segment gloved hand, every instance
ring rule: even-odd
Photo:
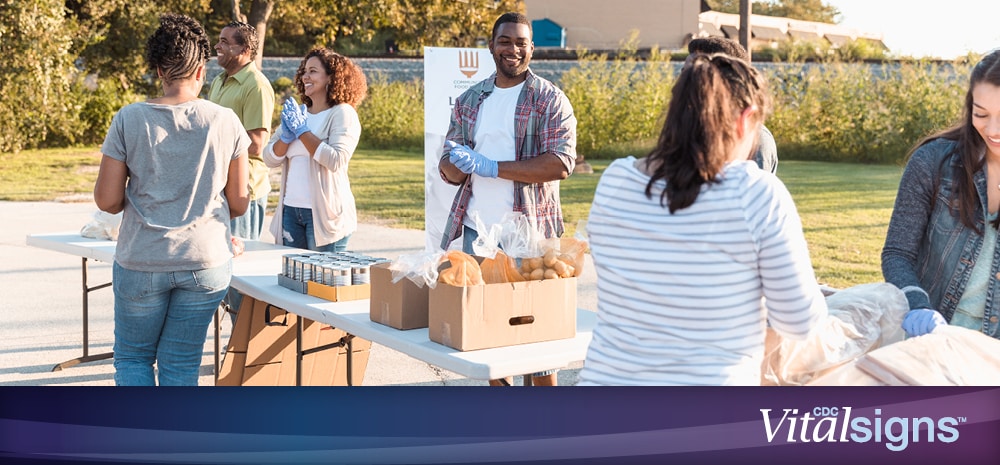
[[[470,175],[473,171],[472,161],[467,152],[456,150],[459,147],[465,147],[447,139],[444,143],[449,150],[449,161],[464,173]]]
[[[498,163],[464,145],[459,145],[447,140],[449,146],[451,146],[449,161],[464,173],[469,174],[474,173],[483,177],[496,178],[498,175]]]
[[[279,129],[280,133],[280,140],[285,143],[289,144],[296,140],[296,136],[294,132],[288,128],[288,127],[285,123],[283,117]]]
[[[901,325],[908,337],[914,337],[923,335],[932,332],[937,325],[947,325],[946,321],[940,313],[932,309],[922,308],[908,311],[905,316]]]
[[[281,114],[281,118],[282,124],[286,126],[294,135],[296,139],[309,130],[307,123],[306,125],[307,118],[306,105],[297,105],[293,99],[290,98],[285,100]]]

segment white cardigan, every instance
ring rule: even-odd
[[[362,128],[356,111],[350,104],[340,104],[331,108],[321,130],[313,133],[322,141],[310,160],[309,175],[316,189],[311,194],[311,205],[316,246],[323,246],[337,241],[357,230],[357,211],[348,176],[348,165],[358,144]],[[281,131],[277,130],[265,148],[263,154],[264,163],[270,168],[282,167],[280,191],[276,213],[271,223],[270,230],[279,246],[283,243],[282,215],[288,172],[287,157],[274,155],[273,145],[279,140]]]

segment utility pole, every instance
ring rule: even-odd
[[[751,0],[740,0],[740,4],[739,11],[740,17],[739,40],[741,45],[746,49],[748,56],[752,56],[750,44],[751,34],[751,27],[750,23],[751,11]]]

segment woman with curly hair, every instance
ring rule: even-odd
[[[270,230],[278,244],[317,251],[345,251],[350,235],[358,228],[355,201],[348,178],[348,165],[360,138],[361,128],[357,108],[368,93],[366,79],[361,69],[348,58],[324,48],[310,50],[302,61],[295,76],[296,89],[303,104],[299,106],[292,98],[286,99],[281,115],[281,127],[265,148],[263,157],[268,167],[283,167],[277,211],[271,223]]]
[[[229,229],[230,219],[244,214],[249,204],[247,151],[250,141],[234,111],[198,97],[203,85],[211,47],[203,26],[187,16],[167,14],[160,17],[160,26],[146,42],[146,60],[161,81],[163,96],[125,106],[115,115],[101,149],[103,156],[94,191],[95,204],[103,211],[123,214],[113,267],[114,313],[114,377],[117,385],[156,385],[155,362],[160,385],[196,385],[208,326],[230,283],[233,251]]]

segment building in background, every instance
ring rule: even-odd
[[[638,49],[659,48],[665,50],[682,50],[693,37],[719,36],[739,40],[740,15],[712,11],[703,0],[523,0],[526,14],[536,29],[540,24],[545,30],[535,31],[536,47],[544,47],[597,50],[615,50],[637,30]],[[867,41],[887,51],[882,34],[868,32],[827,23],[804,21],[787,18],[751,15],[751,48],[757,50],[768,47],[775,48],[782,42],[799,41],[826,41],[835,48],[854,40]],[[553,26],[562,28],[563,45],[556,45],[549,38],[560,34],[551,30]],[[539,43],[539,32],[545,33],[544,39]]]

